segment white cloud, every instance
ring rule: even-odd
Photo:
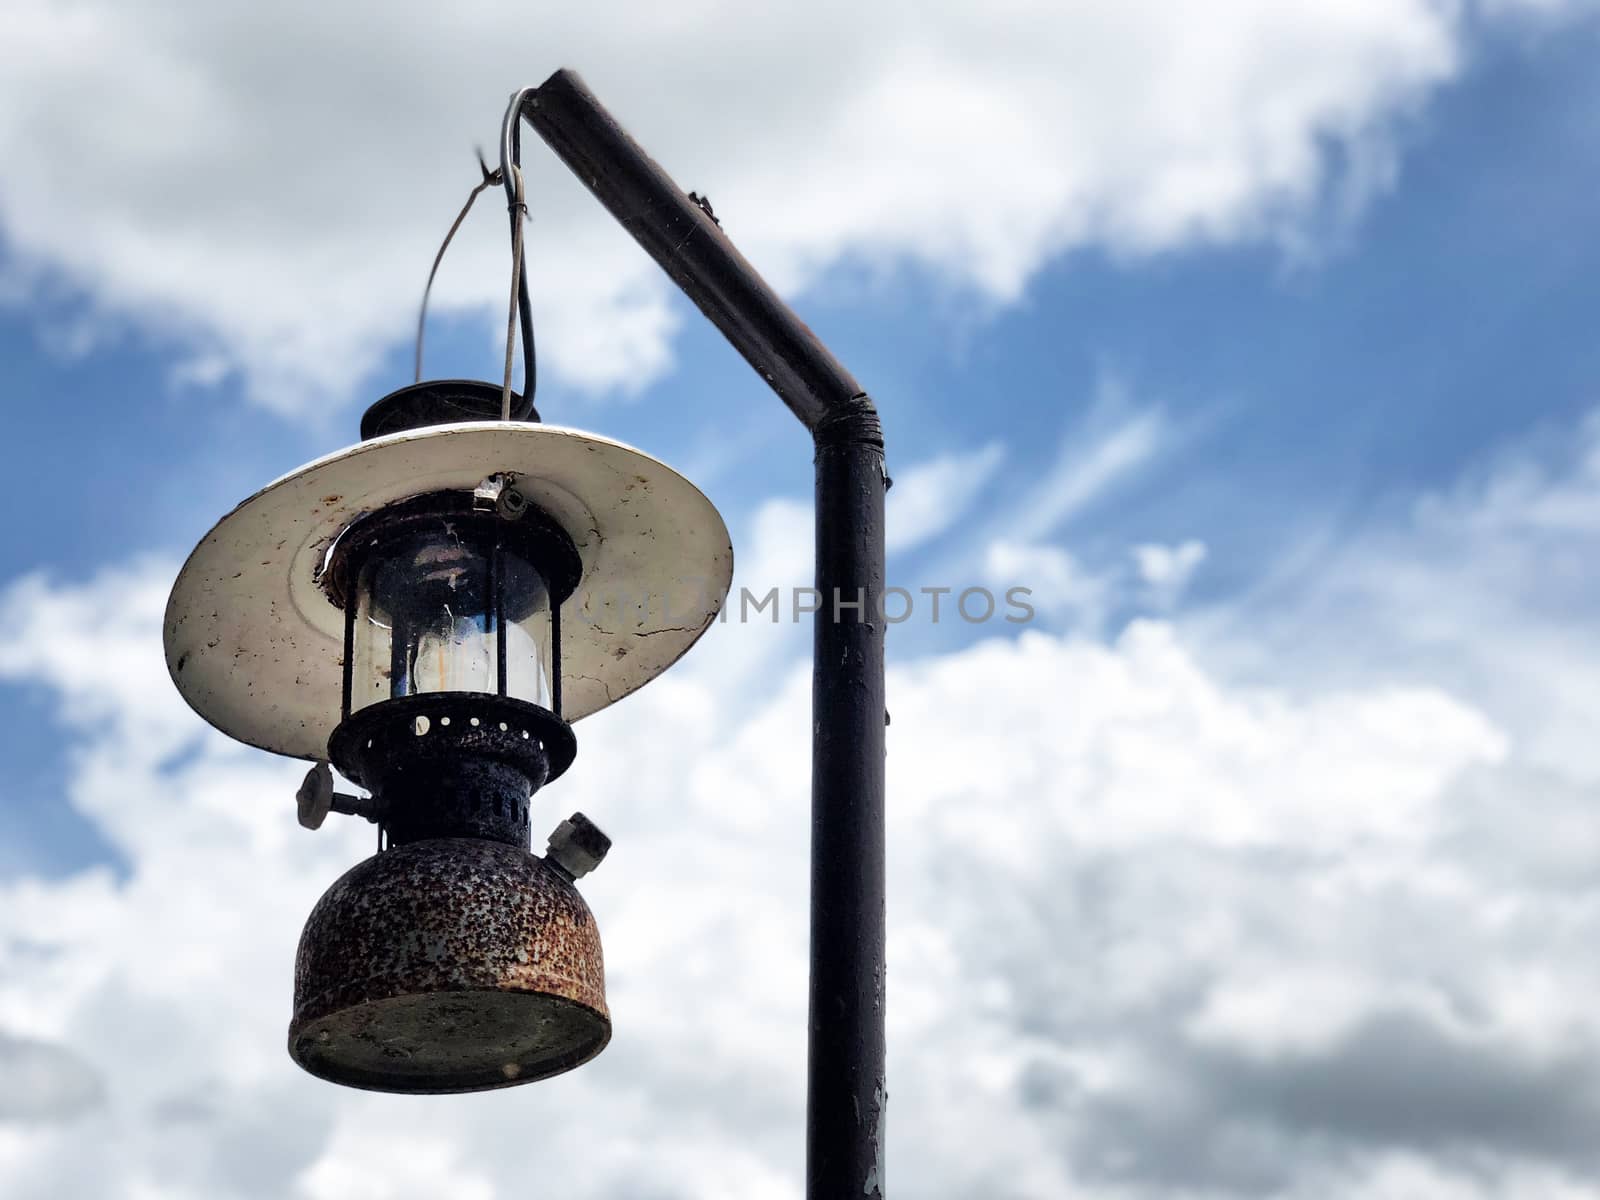
[[[1577,429],[1548,431],[1273,595],[1252,597],[1241,613],[1261,649],[1247,673],[1220,648],[1217,622],[1137,620],[1108,638],[1031,630],[891,666],[889,1178],[895,1190],[929,1197],[1396,1196],[1573,1198],[1600,1190],[1600,1018],[1594,1013],[1600,836],[1582,700],[1600,671],[1589,581],[1600,535],[1600,416]],[[803,1113],[809,700],[802,625],[726,624],[665,678],[582,726],[576,768],[537,803],[549,821],[581,807],[617,839],[609,861],[584,887],[604,933],[616,1039],[597,1061],[561,1079],[483,1097],[412,1099],[345,1092],[303,1076],[283,1051],[295,937],[317,894],[371,846],[367,826],[335,821],[313,836],[294,825],[291,801],[300,770],[206,733],[175,699],[160,658],[159,620],[174,564],[145,560],[75,585],[32,575],[0,591],[0,677],[45,688],[74,747],[62,763],[66,795],[122,860],[60,879],[0,878],[0,1192],[15,1200],[496,1196],[523,1188],[532,1152],[545,1182],[575,1197],[798,1198]],[[741,538],[740,579],[784,588],[809,577],[811,515],[804,504],[763,505]],[[1056,546],[1003,541],[985,548],[987,570],[1033,572],[1090,634],[1103,626],[1109,588]],[[1146,578],[1169,584],[1196,555],[1177,547]]]
[[[784,668],[804,653],[810,637],[809,618],[797,615],[796,591],[814,584],[814,518],[811,504],[782,498],[765,501],[735,534],[735,573],[720,623],[710,628],[695,649],[691,663],[720,682],[717,686],[734,690],[762,686],[781,674]],[[743,625],[761,626],[761,633],[753,637],[740,631]]]
[[[0,1079],[7,1081],[0,1091],[0,1122],[58,1120],[72,1117],[99,1102],[103,1093],[100,1078],[91,1067],[69,1051],[46,1042],[13,1038],[0,1032]]]
[[[984,577],[999,594],[1009,593],[1013,588],[1026,588],[1027,592],[1016,597],[1035,611],[1057,619],[1078,630],[1098,634],[1116,595],[1115,580],[1086,570],[1068,551],[1054,545],[1018,543],[1002,540],[991,543],[985,552]],[[1007,608],[1008,614],[1023,616],[1023,609]]]
[[[1372,529],[1337,546],[1317,540],[1290,552],[1291,565],[1241,604],[1193,619],[1188,626],[1211,660],[1234,671],[1269,669],[1280,674],[1288,663],[1307,686],[1325,686],[1382,663],[1392,679],[1428,679],[1475,698],[1518,741],[1529,762],[1590,783],[1600,781],[1600,766],[1594,759],[1590,698],[1600,694],[1600,634],[1587,616],[1593,603],[1593,563],[1600,560],[1600,412],[1570,427],[1544,429],[1509,447],[1445,492],[1422,497],[1401,520]]]
[[[1189,539],[1178,545],[1173,546],[1151,543],[1136,545],[1132,550],[1139,574],[1146,586],[1146,598],[1155,608],[1164,609],[1172,607],[1183,593],[1196,570],[1205,559],[1207,548],[1202,541]]]
[[[1063,441],[1055,462],[1005,517],[1006,536],[1025,541],[1044,538],[1079,515],[1149,463],[1173,441],[1173,430],[1163,412],[1157,407],[1133,407],[1121,382],[1115,376],[1103,375],[1097,383],[1093,404],[1082,428],[1074,429]]]
[[[1272,0],[1229,0],[1190,10],[1151,0],[1110,5],[631,5],[600,18],[568,5],[279,4],[254,8],[92,0],[69,7],[25,0],[10,5],[0,59],[0,222],[11,257],[0,292],[41,306],[45,330],[122,321],[190,356],[181,376],[200,383],[239,370],[262,402],[307,414],[348,393],[409,330],[425,265],[475,173],[469,145],[492,142],[506,93],[570,62],[683,184],[711,194],[727,229],[782,290],[794,292],[840,261],[891,269],[907,263],[998,303],[1014,301],[1044,260],[1089,242],[1137,255],[1203,242],[1313,240],[1328,207],[1353,209],[1392,173],[1396,125],[1459,70],[1467,27],[1459,5],[1429,0],[1337,0],[1287,7]],[[667,368],[677,315],[660,274],[530,137],[534,223],[529,244],[544,359],[563,378],[594,388],[632,387]],[[499,315],[506,274],[503,226],[492,199],[459,238],[438,284],[439,312]],[[496,360],[491,332],[484,345],[485,374]]]
[[[894,485],[887,495],[886,546],[891,554],[914,548],[943,533],[962,517],[990,480],[1004,458],[1004,448],[998,443],[991,443],[975,451],[944,455],[916,464],[894,476]]]
[[[1240,686],[1206,670],[1170,624],[1142,620],[1109,642],[1031,632],[892,667],[890,1185],[915,1195],[1087,1196],[1401,1194],[1411,1180],[1449,1196],[1554,1195],[1600,1178],[1589,1152],[1600,1056],[1592,946],[1600,919],[1580,891],[1600,866],[1600,846],[1528,822],[1529,767],[1481,707],[1424,682],[1304,689]],[[69,797],[127,859],[127,873],[0,881],[0,1030],[62,1047],[95,1067],[105,1099],[70,1123],[0,1124],[0,1189],[18,1200],[142,1197],[498,1196],[523,1186],[533,1150],[543,1179],[571,1196],[798,1197],[804,1075],[808,681],[785,627],[729,625],[664,679],[582,726],[579,764],[539,805],[551,818],[581,807],[617,839],[611,858],[584,886],[604,932],[617,1039],[596,1062],[558,1080],[482,1097],[414,1099],[345,1092],[302,1076],[282,1050],[294,938],[318,891],[370,848],[365,826],[304,834],[291,817],[297,767],[236,748],[152,707],[169,689],[156,648],[167,565],[146,564],[75,586],[29,579],[10,590],[8,612],[32,614],[5,671],[52,688],[66,717],[100,696],[67,767]],[[803,570],[810,518],[798,505],[772,504],[759,515],[752,563],[776,577]]]
[[[158,758],[194,735],[188,710],[172,688],[152,686],[165,675],[160,644],[148,637],[152,621],[159,622],[171,583],[164,562],[143,561],[102,572],[91,587],[67,589],[38,573],[13,582],[0,597],[0,624],[12,632],[0,647],[0,679],[29,679],[47,684],[61,695],[60,718],[75,731],[113,734],[143,755]],[[97,631],[92,641],[83,636],[91,629]]]

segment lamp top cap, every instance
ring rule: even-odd
[[[364,413],[360,423],[360,437],[365,441],[395,433],[439,425],[498,420],[502,411],[503,395],[501,386],[477,380],[450,379],[420,381],[393,391],[373,403]],[[514,391],[511,395],[513,412],[520,404],[521,396]]]

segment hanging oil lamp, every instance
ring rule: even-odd
[[[336,880],[311,913],[298,950],[288,1052],[308,1072],[345,1085],[400,1092],[462,1092],[526,1082],[571,1069],[599,1053],[611,1036],[599,932],[574,882],[600,861],[610,841],[580,813],[558,823],[543,855],[532,853],[530,800],[574,762],[573,723],[632,692],[676,662],[717,616],[731,576],[732,554],[724,521],[698,489],[653,456],[601,436],[523,420],[500,420],[502,388],[472,381],[431,381],[399,390],[367,411],[361,443],[311,463],[270,484],[224,517],[193,551],[173,587],[164,627],[170,675],[190,705],[217,729],[253,747],[314,762],[298,798],[301,823],[316,829],[332,811],[363,817],[379,826],[379,852]],[[335,793],[330,765],[367,794]]]

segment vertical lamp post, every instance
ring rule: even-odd
[[[226,516],[191,555],[169,601],[165,635],[169,671],[186,699],[217,728],[255,746],[317,762],[299,796],[302,822],[314,828],[333,810],[377,822],[383,851],[338,880],[311,914],[298,955],[290,1053],[311,1072],[354,1086],[413,1092],[464,1091],[521,1083],[568,1069],[599,1053],[610,1034],[597,933],[574,884],[610,844],[580,813],[559,824],[543,858],[530,853],[530,797],[573,762],[572,721],[621,697],[672,664],[716,617],[732,570],[723,522],[694,487],[646,454],[591,435],[536,424],[526,285],[519,290],[529,395],[464,381],[421,383],[378,401],[363,420],[363,443],[287,475]],[[877,411],[855,380],[746,262],[705,207],[678,188],[569,71],[516,95],[502,141],[502,173],[519,232],[521,195],[513,173],[524,119],[743,355],[810,432],[814,444],[817,613],[814,626],[807,1179],[809,1200],[883,1195],[884,1037],[884,453]],[[685,623],[620,630],[593,617],[612,595],[665,595],[691,574],[721,586]],[[372,796],[334,795],[328,761]]]

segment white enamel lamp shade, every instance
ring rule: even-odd
[[[308,464],[265,487],[222,519],[193,551],[175,583],[166,611],[164,637],[168,671],[187,702],[214,727],[242,742],[276,753],[313,760],[326,758],[328,738],[341,719],[344,615],[318,581],[332,544],[356,518],[400,500],[441,491],[471,491],[491,474],[513,475],[517,489],[565,529],[584,567],[577,589],[561,608],[562,717],[575,722],[639,688],[680,658],[718,615],[732,576],[732,550],[724,521],[699,489],[663,463],[635,448],[592,434],[538,423],[474,422],[433,426],[366,441]]]

